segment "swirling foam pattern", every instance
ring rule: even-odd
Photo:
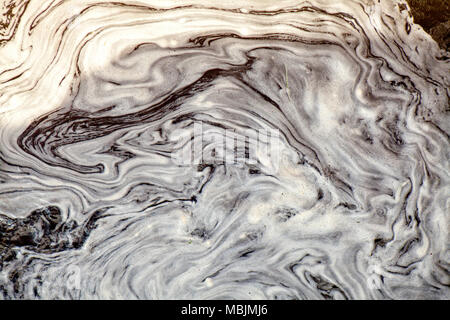
[[[449,56],[414,22],[404,0],[311,0],[307,1],[155,0],[112,1],[94,0],[5,0],[2,10],[0,45],[0,297],[4,299],[93,299],[449,299],[449,131]],[[280,164],[276,166],[259,151],[252,161],[203,161],[197,153],[217,156],[221,140],[231,131],[237,136],[249,129],[278,132],[273,141]],[[192,146],[196,149],[191,166],[174,160]],[[201,125],[207,144],[199,144],[195,126]],[[249,160],[248,139],[240,150]],[[226,146],[227,155],[240,149]]]

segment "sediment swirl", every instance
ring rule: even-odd
[[[189,0],[155,1],[6,1],[0,29],[0,299],[450,299],[448,216],[449,208],[449,56],[413,21],[405,0],[215,1]]]

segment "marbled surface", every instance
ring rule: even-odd
[[[449,131],[449,56],[412,19],[405,1],[390,0],[230,1],[174,0],[96,1],[3,0],[0,39],[0,299],[344,299],[449,299]],[[260,148],[251,149],[251,131],[268,132],[263,148],[270,145],[270,155]]]

